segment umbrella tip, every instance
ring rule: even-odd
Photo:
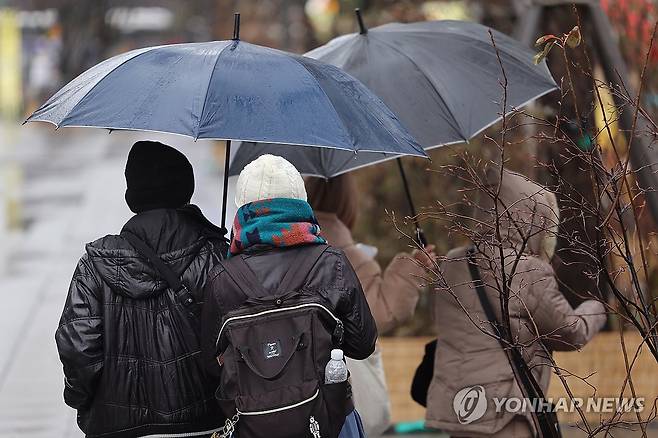
[[[238,12],[234,13],[234,25],[233,36],[233,40],[239,40],[240,26],[240,14],[241,13]]]
[[[359,33],[362,34],[366,34],[368,31],[364,23],[361,13],[360,8],[355,8],[355,12],[357,19],[359,27]]]

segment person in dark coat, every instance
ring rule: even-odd
[[[192,306],[182,306],[179,292],[172,289],[148,260],[120,235],[109,235],[89,244],[75,271],[55,338],[65,376],[64,401],[78,412],[78,425],[87,437],[117,438],[151,436],[197,436],[208,435],[221,427],[224,421],[214,398],[215,381],[207,372],[200,355],[199,316],[193,310],[202,305],[202,295],[209,273],[226,252],[225,232],[209,222],[197,207],[189,203],[194,190],[194,178],[192,166],[183,154],[173,148],[157,142],[143,141],[134,144],[129,154],[125,172],[127,184],[126,202],[135,215],[124,225],[122,233],[131,233],[148,245],[181,280],[194,298]]]
[[[302,177],[292,164],[279,156],[263,155],[245,167],[239,177],[236,188],[236,204],[239,208],[235,219],[229,257],[242,257],[258,282],[267,291],[273,294],[301,251],[308,245],[326,244],[312,210],[306,199],[306,193]],[[318,259],[302,284],[291,285],[291,290],[301,290],[321,294],[334,314],[343,322],[344,334],[342,348],[346,356],[359,360],[366,359],[374,352],[377,338],[377,328],[358,278],[345,253],[339,248],[329,247]],[[219,335],[223,316],[230,311],[239,308],[248,297],[236,288],[222,286],[232,281],[223,266],[219,265],[211,272],[206,291],[206,304],[203,310],[202,338],[204,350],[209,357],[216,356],[215,342]],[[340,438],[364,437],[362,424],[356,411],[352,410],[346,418]]]

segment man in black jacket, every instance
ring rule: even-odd
[[[209,434],[222,426],[223,419],[214,400],[215,378],[207,374],[200,352],[198,307],[202,305],[202,295],[209,272],[226,253],[225,232],[209,222],[197,207],[189,204],[194,188],[194,178],[191,164],[180,152],[160,142],[136,142],[130,152],[125,173],[127,183],[126,202],[136,215],[125,224],[121,234],[130,233],[149,246],[180,279],[192,296],[193,300],[170,287],[154,265],[121,236],[110,235],[89,244],[75,271],[61,319],[55,337],[65,375],[64,399],[68,405],[78,410],[78,424],[87,437],[137,437],[151,435],[199,436]]]

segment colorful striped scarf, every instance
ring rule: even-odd
[[[275,247],[286,247],[307,244],[326,244],[326,240],[320,235],[320,228],[310,205],[305,201],[287,198],[274,198],[246,204],[238,209],[234,222],[229,257],[239,254],[253,245],[263,244]]]

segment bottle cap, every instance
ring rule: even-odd
[[[343,360],[344,356],[343,351],[340,349],[333,349],[331,352],[331,359],[334,360]]]

